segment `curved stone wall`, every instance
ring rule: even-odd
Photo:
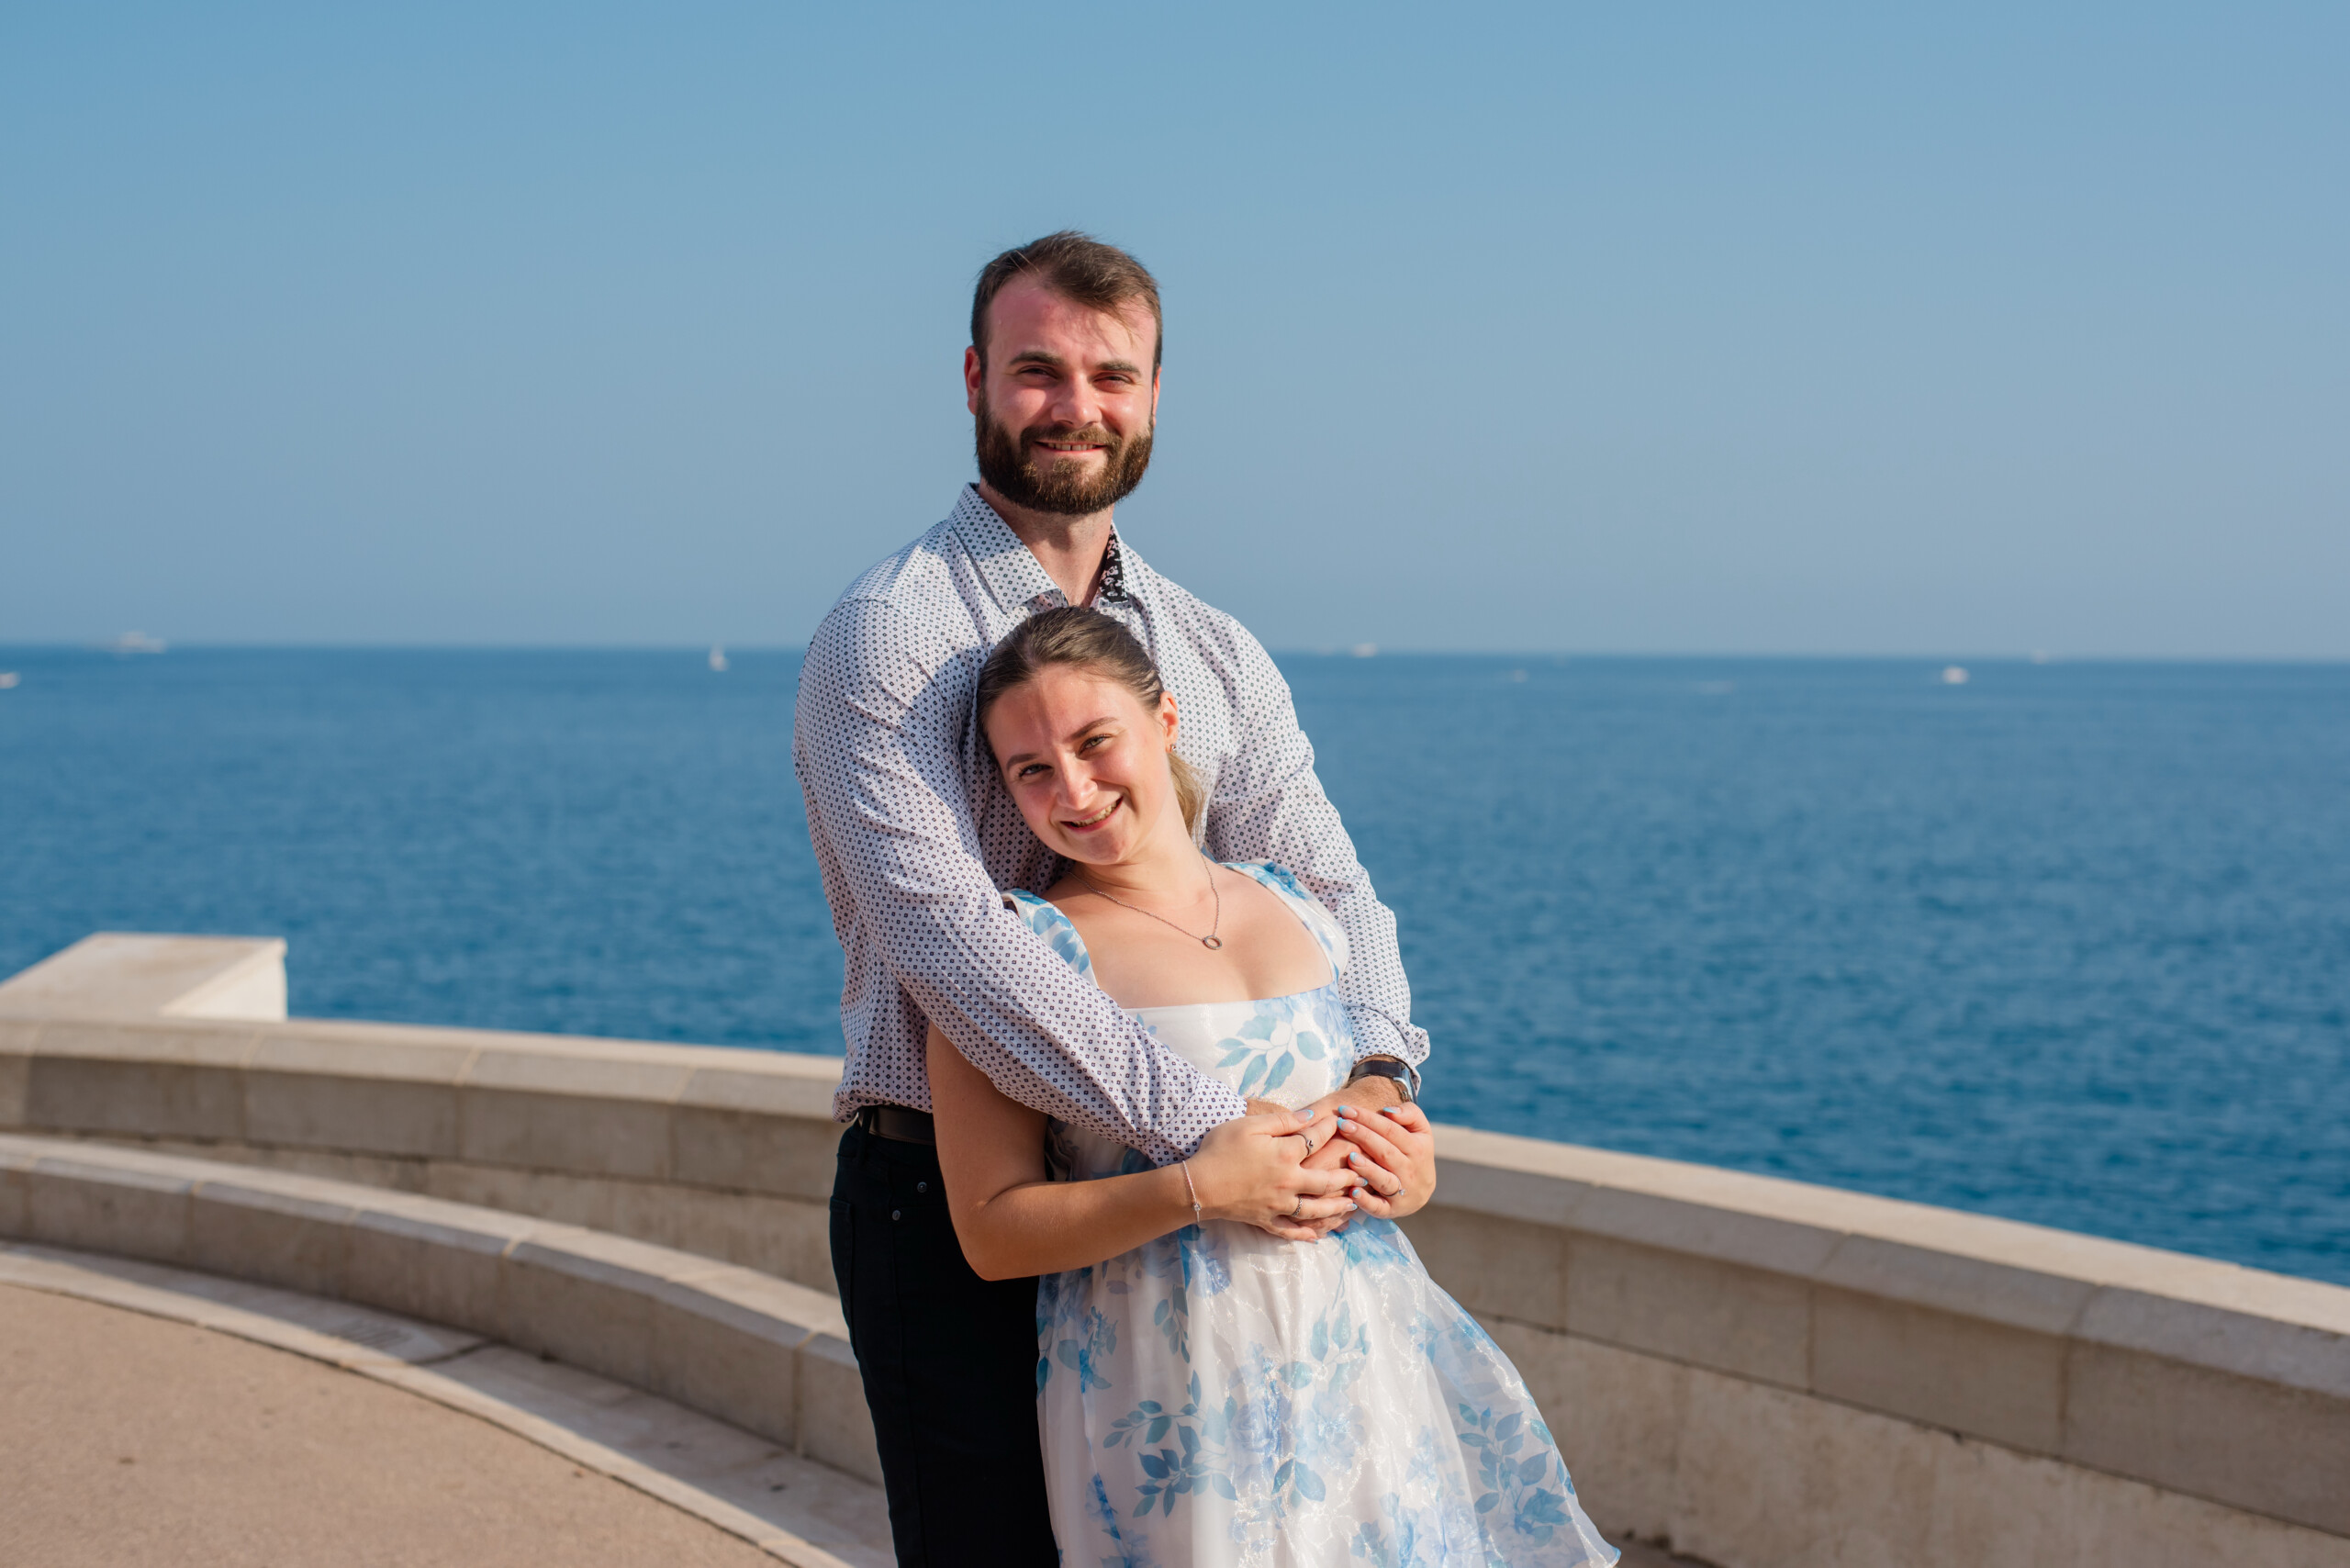
[[[1406,1226],[1438,1278],[1483,1318],[1535,1385],[1595,1518],[1732,1568],[1827,1563],[2350,1563],[2350,1291],[2147,1249],[1762,1177],[1445,1127],[1438,1203]],[[400,1026],[175,1014],[154,985],[109,991],[107,938],[96,938],[0,988],[0,1127],[312,1174],[604,1231],[830,1290],[822,1237],[835,1129],[827,1117],[836,1061],[769,1053]]]
[[[503,1212],[310,1177],[80,1142],[0,1135],[0,1238],[66,1246],[186,1267],[382,1309],[534,1350],[726,1420],[800,1454],[878,1484],[879,1468],[844,1322],[833,1296],[703,1257]]]

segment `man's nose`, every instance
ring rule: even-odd
[[[1102,401],[1098,391],[1088,378],[1075,375],[1063,382],[1057,394],[1051,411],[1056,420],[1070,428],[1079,428],[1102,422]]]

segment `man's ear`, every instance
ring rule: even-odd
[[[975,346],[967,346],[964,363],[964,374],[967,389],[967,409],[976,416],[979,408],[983,391],[984,376],[984,365],[979,350]],[[1156,393],[1154,389],[1154,412],[1156,405]]]

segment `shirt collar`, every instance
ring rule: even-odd
[[[964,486],[949,519],[957,536],[972,558],[981,580],[1002,609],[1012,613],[1039,608],[1039,599],[1049,605],[1064,602],[1062,593],[1028,548],[972,485]],[[1132,570],[1136,562],[1113,530],[1113,546],[1125,564],[1125,592],[1133,594]]]

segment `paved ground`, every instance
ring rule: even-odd
[[[751,1544],[498,1428],[416,1396],[302,1358],[199,1328],[30,1290],[0,1288],[0,1555],[14,1568],[467,1568],[565,1563],[673,1568],[777,1568],[775,1560]]]
[[[342,1305],[151,1266],[22,1248],[6,1249],[22,1289],[0,1278],[0,1562],[6,1568],[476,1568],[549,1563],[689,1568],[774,1568],[776,1558],[706,1520],[721,1518],[766,1540],[772,1526],[826,1541],[842,1566],[889,1562],[877,1489],[772,1451],[757,1440],[644,1396],[499,1347]],[[585,1467],[487,1420],[317,1360],[319,1330],[427,1358],[499,1413],[590,1439]],[[650,1463],[701,1516],[680,1511],[599,1471]],[[1654,1549],[1630,1544],[1622,1568],[1696,1568]],[[173,1318],[216,1312],[232,1296],[237,1325],[224,1332]]]

